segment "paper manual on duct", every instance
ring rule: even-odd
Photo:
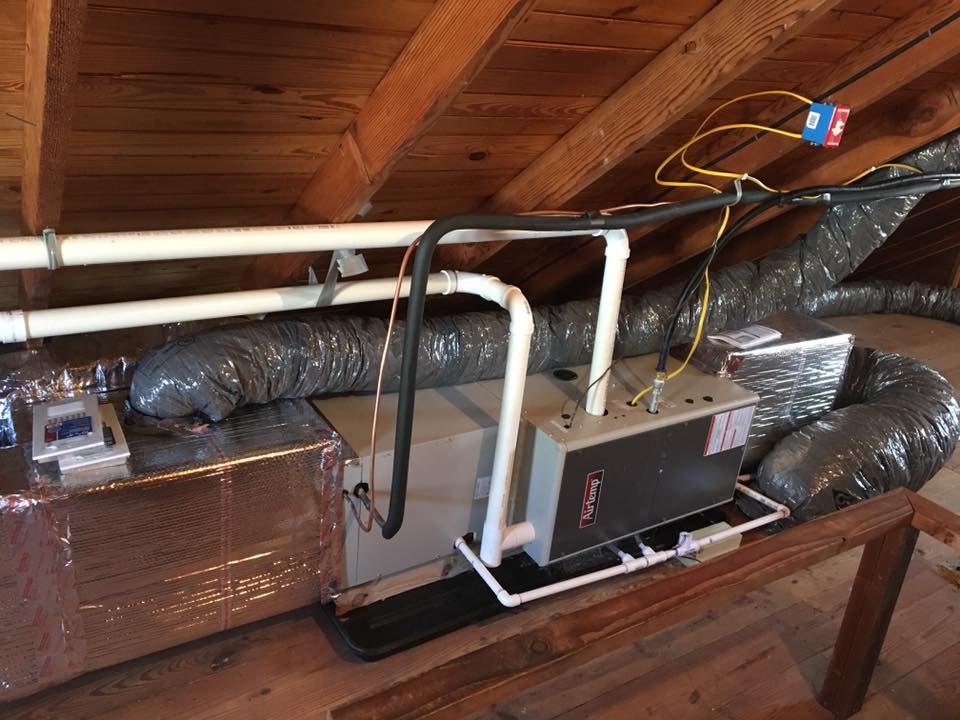
[[[761,325],[752,325],[742,329],[714,335],[708,335],[709,340],[715,343],[726,345],[737,349],[746,350],[769,343],[781,338],[782,334],[777,330]]]
[[[55,402],[39,404],[33,407],[33,459],[39,461],[57,461],[61,472],[107,467],[124,463],[130,454],[117,413],[112,404],[99,405],[95,396],[84,396]]]
[[[130,453],[116,410],[112,404],[104,404],[99,407],[104,439],[103,446],[72,454],[68,454],[59,458],[59,466],[61,473],[79,470],[90,470],[118,465],[125,463]]]

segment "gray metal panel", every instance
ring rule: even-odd
[[[744,445],[710,455],[705,455],[704,446],[712,422],[709,416],[700,419],[672,426],[664,432],[665,436],[661,453],[661,472],[658,480],[652,515],[655,524],[661,524],[731,500],[734,494],[735,485],[744,451]]]
[[[550,372],[528,377],[524,400],[524,418],[564,445],[568,451],[658,428],[755,403],[756,395],[730,381],[717,378],[691,367],[666,384],[660,412],[656,415],[646,412],[645,406],[631,407],[627,404],[634,395],[652,382],[655,374],[656,357],[651,355],[624,359],[617,362],[612,369],[608,395],[608,414],[603,417],[590,416],[577,404],[584,396],[588,382],[587,366],[572,368],[579,376],[572,382],[560,381]],[[502,385],[499,381],[478,382],[498,398]],[[574,416],[570,429],[564,426],[568,423],[561,416],[564,412]]]
[[[533,541],[524,546],[524,550],[540,565],[545,565],[549,560],[554,524],[556,520],[565,450],[548,436],[532,425],[526,423],[523,434],[528,451],[522,454],[518,476],[518,498],[516,518],[524,518],[531,522],[537,530]],[[522,482],[528,478],[528,483],[525,488]]]
[[[448,388],[418,390],[406,510],[403,526],[393,539],[385,540],[376,526],[370,533],[361,533],[348,507],[345,515],[347,572],[342,587],[349,587],[408,569],[451,554],[454,539],[469,531],[480,532],[487,498],[474,499],[478,478],[489,478],[496,435],[499,400],[474,384]],[[367,395],[332,398],[315,401],[316,407],[337,430],[359,457],[346,467],[343,486],[349,491],[361,480],[369,482],[370,434],[374,397]],[[393,441],[397,396],[389,393],[382,398],[377,442],[376,487],[377,506],[383,513],[389,504],[393,456]]]
[[[655,357],[628,358],[615,366],[608,396],[608,415],[592,418],[581,408],[573,412],[587,385],[587,368],[576,368],[579,378],[567,383],[548,373],[528,378],[524,418],[535,427],[535,452],[525,457],[522,476],[531,476],[524,512],[536,529],[536,539],[524,549],[541,565],[728,501],[733,493],[744,446],[706,455],[706,444],[713,417],[756,404],[756,396],[726,379],[709,376],[691,367],[667,384],[661,411],[653,416],[643,407],[628,407],[627,402],[654,377]],[[590,473],[604,471],[595,521],[581,527],[581,516],[589,491]]]
[[[551,561],[586,550],[728,501],[732,498],[744,446],[709,455],[704,455],[704,443],[710,428],[710,416],[696,420],[638,434],[569,453],[564,464],[555,523],[551,531],[552,545],[544,555]],[[581,519],[591,473],[603,472],[601,489],[596,504],[595,521],[583,527]]]
[[[563,466],[560,491],[549,559],[554,560],[630,534],[654,523],[654,500],[659,474],[660,462],[659,458],[661,438],[665,430],[637,434],[567,453]],[[581,519],[592,473],[603,472],[591,519],[581,528]]]

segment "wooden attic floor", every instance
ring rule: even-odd
[[[833,558],[626,648],[620,649],[473,716],[471,720],[695,718],[806,720],[830,717],[813,699],[821,683],[859,558],[859,550]],[[4,718],[120,719],[171,718],[323,718],[323,709],[314,699],[324,685],[333,685],[322,695],[350,693],[339,685],[347,680],[330,671],[331,653],[324,649],[325,637],[306,612],[302,611],[82,677],[31,699],[0,710]],[[960,628],[956,620],[960,597],[960,558],[927,536],[921,536],[866,704],[858,717],[868,720],[901,719],[931,720],[960,718]],[[835,325],[855,332],[861,344],[908,353],[937,367],[960,388],[960,327],[896,315],[833,319]],[[949,466],[924,488],[923,494],[954,511],[960,511],[960,456],[958,452]],[[492,628],[472,628],[409,653],[406,660],[417,664],[425,652],[446,655],[454,648],[473,644]],[[369,681],[378,666],[357,664],[352,678]]]

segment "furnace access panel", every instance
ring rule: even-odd
[[[732,500],[757,397],[729,380],[708,375],[691,368],[666,384],[660,412],[652,415],[642,405],[632,408],[627,402],[654,379],[654,355],[623,360],[612,369],[606,417],[591,417],[575,405],[586,386],[585,375],[568,382],[548,373],[528,378],[519,476],[529,478],[525,496],[519,497],[514,517],[526,517],[535,527],[536,539],[524,549],[542,565]]]

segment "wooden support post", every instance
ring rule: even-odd
[[[21,217],[23,232],[39,235],[43,229],[55,227],[60,217],[64,187],[68,142],[73,112],[82,30],[87,0],[26,0],[26,45],[24,91],[25,121],[24,125]],[[49,270],[27,270],[20,273],[20,307],[32,308],[45,307],[48,301],[50,282]]]
[[[913,526],[894,529],[866,544],[856,576],[820,698],[821,704],[833,713],[836,718],[847,718],[859,710],[863,704],[912,555],[919,531]]]

